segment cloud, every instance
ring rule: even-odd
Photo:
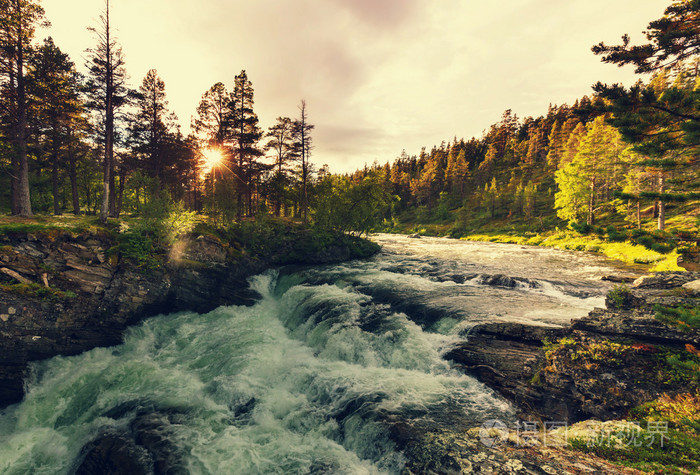
[[[336,4],[346,9],[354,14],[356,18],[375,27],[382,28],[394,28],[399,26],[405,20],[409,18],[418,11],[418,7],[421,2],[417,0],[334,0]]]
[[[203,93],[214,83],[222,80],[230,89],[235,75],[245,68],[255,90],[256,109],[263,127],[271,126],[277,116],[297,116],[299,100],[306,98],[316,146],[314,157],[319,163],[329,163],[333,171],[350,171],[376,159],[391,160],[404,149],[411,154],[454,137],[478,136],[509,107],[521,117],[544,114],[549,103],[571,102],[590,91],[590,85],[597,80],[631,83],[633,72],[602,64],[590,51],[590,46],[602,40],[615,43],[624,32],[634,35],[662,14],[668,0],[644,0],[631,9],[627,0],[589,0],[585,2],[554,2],[550,0],[511,0],[491,3],[466,0],[202,0],[121,0],[112,3],[114,21],[134,87],[151,67],[157,69],[165,83],[169,101],[185,129]],[[94,42],[84,27],[94,24],[104,5],[94,0],[43,0],[56,42],[80,67],[82,52]]]

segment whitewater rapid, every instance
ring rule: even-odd
[[[271,271],[251,279],[251,286],[261,296],[252,307],[221,307],[207,314],[183,313],[152,318],[128,331],[121,346],[96,349],[74,357],[58,357],[33,364],[24,401],[0,412],[0,472],[11,474],[38,473],[72,473],[81,462],[81,449],[100,434],[127,432],[136,419],[152,413],[168,418],[166,436],[179,469],[187,473],[235,474],[278,473],[398,473],[406,460],[391,435],[392,421],[400,420],[426,427],[460,427],[490,419],[513,420],[513,408],[484,385],[454,368],[441,356],[468,333],[468,328],[481,321],[500,319],[555,325],[584,314],[602,301],[606,287],[598,277],[612,269],[605,262],[589,256],[543,250],[444,240],[410,240],[401,237],[379,236],[385,251],[373,259],[332,266]],[[484,284],[499,273],[512,278],[503,286]],[[557,262],[574,264],[575,269],[556,270]]]

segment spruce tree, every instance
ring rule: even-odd
[[[6,132],[12,143],[11,158],[12,168],[11,191],[11,204],[12,214],[23,216],[32,216],[32,210],[29,185],[27,140],[28,132],[28,115],[29,103],[27,95],[27,86],[26,69],[32,48],[31,42],[37,26],[44,24],[44,9],[34,0],[0,0],[0,73],[4,113],[3,121],[7,127]]]
[[[130,121],[129,128],[131,144],[138,157],[139,167],[144,170],[159,183],[166,185],[171,185],[180,178],[172,174],[173,162],[176,157],[171,153],[172,145],[177,131],[176,116],[168,110],[168,103],[165,92],[165,85],[155,69],[151,69],[144,78],[137,94],[136,110]]]
[[[59,171],[68,168],[70,174],[74,213],[80,213],[74,165],[66,167],[66,155],[70,163],[71,148],[78,135],[87,128],[80,88],[83,80],[75,69],[73,62],[54,43],[52,39],[48,37],[37,50],[31,61],[31,73],[28,77],[29,81],[29,92],[35,103],[33,116],[34,126],[42,143],[42,148],[48,152],[52,172],[51,177],[53,200],[53,211],[56,215],[61,214],[59,201],[60,189]]]
[[[258,145],[263,133],[258,126],[258,118],[253,108],[254,104],[254,91],[251,82],[248,78],[245,69],[234,78],[234,87],[230,97],[229,112],[229,120],[233,145],[233,155],[236,161],[235,166],[235,172],[238,178],[237,196],[238,210],[238,217],[242,216],[247,206],[247,214],[251,217],[254,213],[254,204],[253,197],[255,184],[262,170],[256,159],[263,154]]]
[[[309,196],[309,183],[313,169],[310,161],[311,151],[313,148],[313,142],[311,133],[315,126],[309,123],[306,101],[302,99],[298,107],[299,111],[299,118],[293,122],[293,126],[294,146],[296,155],[300,163],[301,196],[300,197],[302,216],[305,224],[308,220]]]
[[[266,135],[269,139],[266,145],[267,149],[272,151],[275,169],[271,184],[274,197],[275,215],[280,216],[285,185],[287,181],[286,175],[288,162],[294,158],[293,135],[293,123],[291,119],[287,117],[278,117],[275,124],[268,131]]]

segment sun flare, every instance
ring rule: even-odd
[[[212,148],[208,148],[201,151],[204,158],[202,173],[205,175],[211,172],[214,168],[218,166],[222,163],[224,158],[223,154],[220,149]]]

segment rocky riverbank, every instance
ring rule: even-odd
[[[572,473],[618,473],[627,469],[600,466],[604,461],[586,454],[587,462],[578,462],[579,467],[567,467],[566,459],[574,454],[584,458],[584,453],[566,450],[567,444],[560,448],[542,445],[547,425],[564,425],[569,432],[558,431],[559,436],[573,437],[581,427],[602,426],[602,421],[635,420],[635,425],[650,420],[663,423],[668,433],[693,438],[693,430],[678,429],[686,422],[674,421],[673,413],[663,412],[665,406],[682,412],[692,426],[697,406],[696,394],[700,387],[700,333],[695,322],[684,320],[687,315],[695,315],[700,304],[700,272],[670,272],[641,277],[629,285],[616,286],[608,295],[605,309],[595,309],[586,317],[576,320],[567,328],[532,326],[513,323],[489,323],[473,328],[469,333],[468,339],[445,356],[498,392],[514,404],[525,427],[535,428],[537,444],[523,446],[522,433],[516,428],[503,428],[500,435],[504,440],[499,453],[507,453],[524,463],[548,450],[552,459],[564,462],[557,468]],[[673,450],[684,450],[671,438],[665,460],[676,469],[693,471],[699,468],[695,459],[674,454]],[[638,460],[633,447],[601,446],[599,452],[617,460]],[[522,473],[563,473],[532,466]],[[595,454],[597,447],[584,441],[585,449]]]
[[[248,288],[247,278],[272,266],[302,264],[322,264],[369,256],[379,248],[373,243],[344,236],[319,235],[306,229],[289,226],[280,230],[274,240],[250,250],[239,242],[226,242],[212,235],[192,235],[180,240],[165,254],[159,255],[147,266],[121,255],[116,235],[101,231],[74,233],[52,230],[33,233],[11,232],[0,236],[0,408],[22,400],[24,382],[29,362],[59,355],[75,355],[99,346],[110,346],[120,343],[123,331],[130,325],[150,316],[185,310],[205,312],[222,305],[251,305],[257,295]]]
[[[406,456],[405,474],[420,473],[641,473],[633,468],[614,465],[599,453],[571,449],[561,431],[542,431],[547,423],[564,423],[577,434],[593,420],[609,422],[614,430],[621,418],[639,417],[640,408],[662,401],[691,400],[699,386],[700,334],[677,309],[698,309],[697,273],[663,273],[614,287],[606,306],[564,328],[497,322],[479,325],[464,334],[464,341],[445,356],[514,403],[521,421],[510,427],[487,421],[474,423],[458,411],[447,411],[432,422],[381,415],[394,445]],[[28,361],[60,354],[75,354],[91,348],[119,343],[125,327],[151,315],[182,310],[205,312],[223,304],[250,304],[259,297],[248,288],[246,278],[271,266],[333,262],[371,254],[373,247],[311,234],[303,229],[284,230],[284,238],[260,238],[254,247],[245,248],[240,242],[210,235],[190,235],[153,261],[135,260],[123,254],[113,234],[96,232],[70,233],[62,232],[6,234],[0,248],[0,342],[0,386],[5,405],[20,399]],[[75,473],[185,473],[186,458],[169,439],[186,417],[177,407],[161,407],[137,400],[118,405],[103,414],[107,418],[130,421],[118,428],[107,425],[88,439],[73,464]],[[677,458],[682,468],[692,467],[694,450],[686,448],[690,462],[671,450],[666,458]],[[236,417],[243,417],[256,406],[253,398],[235,409]],[[491,276],[490,285],[516,285],[502,276]]]

